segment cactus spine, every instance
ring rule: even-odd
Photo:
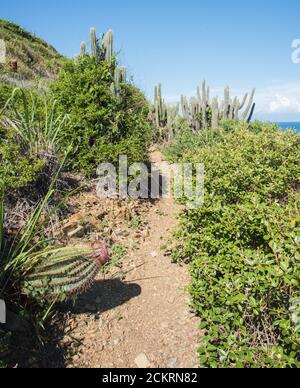
[[[91,53],[92,57],[98,60],[100,55],[100,51],[98,42],[96,33],[96,29],[93,26],[90,31],[91,49]]]
[[[45,258],[44,262],[38,264],[25,276],[25,280],[23,286],[23,293],[41,299],[45,298],[49,300],[58,298],[63,299],[73,298],[89,288],[92,284],[101,267],[108,261],[109,257],[107,249],[102,242],[97,242],[92,249],[87,249],[82,254],[82,249],[78,249],[78,255],[74,254],[74,249],[65,250],[63,256],[61,253],[53,254]]]
[[[113,47],[114,41],[113,32],[114,31],[110,30],[106,33],[104,40],[103,45],[105,52],[105,60],[109,63],[111,63],[114,53],[114,45]]]

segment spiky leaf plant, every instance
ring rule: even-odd
[[[68,115],[58,113],[57,108],[57,102],[45,96],[41,99],[43,100],[42,115],[38,108],[37,101],[34,95],[21,89],[16,88],[7,102],[0,122],[4,127],[8,129],[12,128],[18,137],[19,141],[24,148],[29,149],[32,154],[39,156],[46,154],[53,154],[59,150],[59,135],[66,127],[70,125],[70,121]]]

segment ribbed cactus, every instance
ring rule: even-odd
[[[212,129],[217,129],[219,124],[219,109],[218,98],[216,97],[214,97],[212,101],[211,107],[212,113],[212,121],[211,125]]]
[[[224,90],[224,104],[223,117],[224,119],[228,118],[229,113],[230,109],[230,90],[229,86],[226,86]]]
[[[188,121],[190,120],[190,109],[188,101],[186,97],[185,96],[181,96],[181,108],[183,117]]]
[[[107,263],[109,259],[108,251],[104,243],[99,241],[92,245],[92,248],[83,253],[81,248],[78,251],[78,255],[74,254],[74,249],[70,249],[70,254],[67,250],[62,256],[61,252],[47,256],[43,262],[37,264],[30,272],[26,274],[22,292],[37,299],[57,300],[73,298],[88,289],[92,284],[101,267]]]
[[[179,112],[179,104],[175,105],[177,106],[169,106],[167,109],[167,127],[168,133],[167,131],[168,141],[171,142],[173,140],[176,129],[176,120],[178,116]]]
[[[247,122],[251,121],[255,108],[254,98],[255,92],[255,88],[250,95],[246,94],[241,103],[238,97],[231,98],[229,85],[224,88],[224,99],[219,103],[218,98],[213,98],[210,103],[210,88],[206,85],[206,81],[203,81],[202,86],[197,88],[197,97],[192,97],[189,102],[185,96],[181,96],[181,112],[183,117],[190,125],[191,129],[195,132],[202,130],[216,129],[219,125],[219,122],[224,119],[239,120],[240,112],[246,107],[242,114],[241,119]],[[156,127],[160,130],[161,134],[164,128],[169,128],[168,121],[168,107],[165,103],[162,97],[162,90],[161,85],[155,87],[155,91],[154,106],[155,110],[154,119]]]
[[[202,127],[203,129],[207,129],[208,128],[207,115],[207,109],[209,101],[209,88],[206,88],[206,82],[204,79],[202,86]]]
[[[91,53],[92,57],[98,60],[100,55],[100,50],[97,38],[96,30],[93,26],[93,28],[91,28],[90,33],[91,49]]]
[[[105,60],[109,63],[111,63],[114,53],[114,42],[113,31],[111,30],[109,30],[106,34],[104,38],[103,45],[103,47],[105,51]]]
[[[249,120],[250,114],[252,118],[253,112],[253,111],[255,107],[254,100],[254,96],[256,91],[257,90],[253,89],[251,94],[250,97],[248,104],[243,114],[242,113],[242,118],[243,120],[248,122],[249,121],[252,119]],[[254,104],[254,108],[253,107]]]
[[[159,85],[155,87],[155,99],[154,103],[155,107],[155,113],[156,121],[158,128],[162,128],[166,127],[167,123],[167,107],[162,97],[162,86],[160,83]]]
[[[87,47],[85,42],[83,42],[81,43],[80,52],[80,56],[82,57],[86,55],[87,51]]]
[[[117,67],[114,72],[114,81],[112,85],[111,86],[112,93],[116,96],[119,96],[121,91],[121,84],[126,83],[127,79],[127,70],[125,66],[119,68]]]

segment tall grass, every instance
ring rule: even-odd
[[[13,129],[18,138],[21,145],[35,155],[39,155],[47,153],[53,154],[60,151],[59,136],[70,124],[69,115],[58,113],[56,101],[46,95],[39,98],[30,92],[18,88],[13,91],[12,95],[7,102],[4,108],[1,124],[8,130]]]

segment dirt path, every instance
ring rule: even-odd
[[[98,301],[101,305],[99,315],[92,315],[76,324],[75,336],[79,330],[82,337],[80,351],[72,359],[70,367],[87,366],[87,367],[118,368],[150,368],[154,367],[165,368],[194,368],[198,366],[197,353],[199,330],[199,321],[189,309],[189,299],[187,294],[184,290],[189,284],[188,268],[173,264],[169,257],[165,257],[160,246],[169,238],[177,222],[176,217],[180,209],[172,199],[162,199],[150,208],[146,218],[148,227],[146,236],[138,246],[129,251],[126,260],[129,270],[122,280],[115,279],[101,280],[97,286]],[[154,151],[152,155],[152,161],[159,164],[162,160],[160,152]],[[94,303],[86,298],[84,303]],[[105,296],[106,302],[102,304]]]

